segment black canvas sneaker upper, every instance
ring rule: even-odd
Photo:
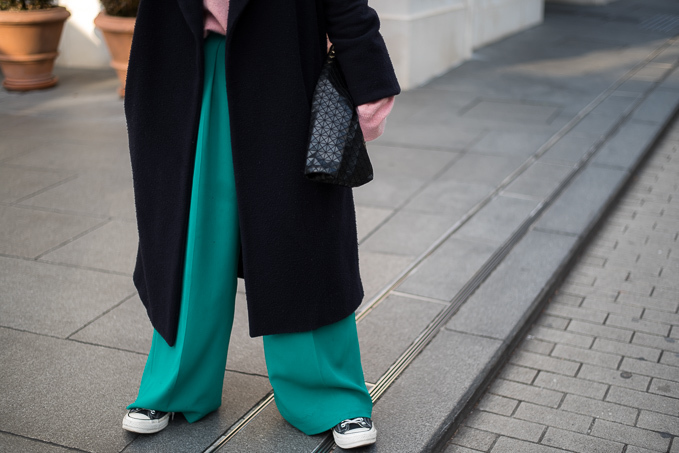
[[[133,414],[138,414],[145,417],[149,420],[157,420],[162,418],[168,413],[166,412],[146,409],[140,408],[133,408],[129,410],[129,415],[133,418],[143,418],[141,417],[134,417]]]

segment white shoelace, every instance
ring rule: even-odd
[[[340,426],[343,430],[348,424],[356,424],[363,428],[369,428],[368,424],[365,422],[363,417],[357,417],[359,418],[349,419],[345,420],[341,422]]]

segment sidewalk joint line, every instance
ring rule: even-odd
[[[85,453],[90,453],[86,450],[83,450],[76,447],[69,446],[53,442],[31,437],[25,435],[3,430],[0,430],[0,433],[4,433],[9,435],[14,436],[33,441],[43,444],[55,446],[61,448],[75,451]]]
[[[71,337],[84,329],[102,317],[109,313],[113,310],[132,298],[137,295],[136,291],[131,294],[123,298],[122,300],[103,312],[67,336],[66,335],[65,339],[69,340],[73,339]]]
[[[78,178],[78,174],[76,173],[61,180],[57,182],[42,188],[32,193],[19,198],[19,199],[13,201],[10,205],[15,205],[20,203],[26,200],[41,194],[54,188],[58,187],[74,180]]]
[[[60,248],[73,242],[94,231],[110,223],[111,219],[110,218],[92,227],[53,247],[41,253],[34,257],[34,260],[37,261],[44,256]]]

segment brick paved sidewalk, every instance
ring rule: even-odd
[[[652,154],[567,277],[525,339],[446,448],[445,453],[501,452],[546,453],[555,451],[630,453],[661,452],[679,453],[679,243],[679,122],[678,118]]]

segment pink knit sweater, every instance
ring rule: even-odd
[[[394,103],[394,96],[357,106],[360,124],[365,140],[368,141],[373,140],[379,137],[383,133],[386,123],[386,119],[392,108]],[[203,0],[205,20],[205,36],[209,32],[213,32],[225,35],[226,31],[229,0]]]

